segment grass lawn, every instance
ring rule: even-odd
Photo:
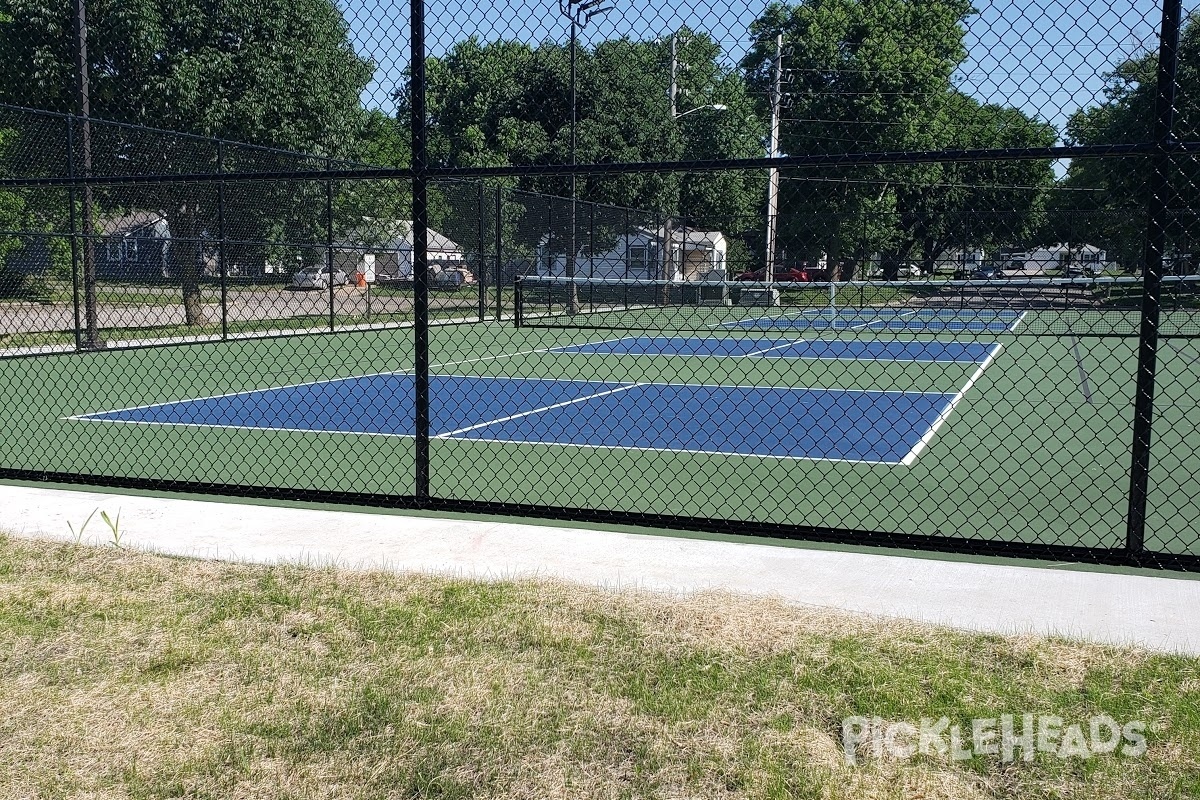
[[[1195,797],[1200,791],[1200,660],[1054,640],[977,635],[721,595],[675,598],[532,581],[490,582],[315,568],[253,566],[160,557],[107,547],[0,539],[0,797],[319,797],[1072,798]],[[945,716],[955,723],[1012,713],[1052,714],[1082,724],[1095,714],[1146,722],[1148,749],[1140,758],[1113,754],[1063,758],[1040,752],[1032,762],[980,755],[963,762],[935,754],[905,760],[861,752],[857,766],[844,763],[841,720],[854,714],[904,722]]]

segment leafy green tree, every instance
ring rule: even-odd
[[[393,221],[411,219],[411,184],[405,180],[376,179],[339,182],[334,205],[335,229],[338,235],[355,237],[356,243],[365,245],[376,244],[394,235]],[[411,140],[408,129],[383,111],[373,109],[364,111],[357,145],[352,154],[355,160],[370,166],[394,168],[403,168],[411,165]]]
[[[373,67],[354,53],[341,12],[331,0],[94,0],[88,4],[91,103],[93,117],[314,154],[313,160],[272,157],[239,147],[225,154],[226,169],[319,167],[322,157],[341,158],[354,153],[363,121],[358,97],[372,75]],[[0,77],[0,101],[55,110],[73,109],[74,73],[73,4],[68,0],[0,0],[0,12],[14,19],[0,28],[0,59],[7,65]],[[188,325],[205,322],[199,291],[201,237],[215,228],[215,194],[210,187],[171,184],[109,192],[109,204],[161,209],[166,213],[174,241],[172,251],[182,290]],[[209,143],[96,126],[95,167],[161,173],[215,169],[215,148]],[[273,230],[303,231],[320,222],[320,186],[258,185],[230,193],[226,216],[239,224],[238,237],[263,237]]]
[[[899,239],[892,251],[907,260],[914,251],[924,273],[932,273],[937,256],[947,250],[1009,246],[1026,238],[1036,225],[1049,188],[1054,185],[1054,173],[1049,160],[1007,160],[936,164],[925,172],[933,180],[897,183],[896,189]],[[957,93],[951,96],[943,109],[947,134],[944,146],[954,149],[1015,148],[1053,145],[1058,136],[1053,126],[1032,119],[1018,110],[987,104]]]
[[[761,125],[740,75],[719,65],[720,48],[705,35],[680,30],[679,59],[690,68],[681,72],[678,112],[701,110],[673,119],[669,102],[670,42],[619,39],[577,49],[578,122],[576,155],[579,164],[744,157],[761,153]],[[444,57],[429,60],[430,150],[436,162],[451,166],[568,163],[570,159],[570,84],[569,51],[565,45],[546,43],[536,46],[504,41],[483,44],[473,37],[456,44]],[[581,199],[664,212],[703,223],[745,218],[761,200],[762,176],[731,173],[719,176],[673,174],[581,175],[577,193]],[[569,193],[566,179],[529,177],[515,182],[515,188],[561,196]],[[725,112],[700,107],[723,104]]]
[[[781,137],[782,151],[794,155],[908,151],[1053,144],[1055,131],[1015,110],[980,103],[954,90],[950,76],[966,56],[964,23],[974,11],[966,0],[815,0],[794,5],[772,3],[750,28],[758,43],[742,62],[766,115],[773,78],[776,34],[783,34],[787,80]],[[1007,162],[986,164],[920,164],[857,168],[803,169],[786,174],[780,201],[780,241],[811,259],[825,252],[831,264],[861,264],[872,252],[881,252],[884,278],[896,278],[902,264],[913,258],[931,268],[936,257],[949,246],[1000,241],[1029,227],[1043,189],[1053,177],[1047,162]]]
[[[66,193],[60,190],[28,188],[0,192],[0,296],[28,296],[41,293],[47,289],[47,281],[61,281],[69,278],[71,268],[69,244],[65,238],[54,233],[66,230],[69,210],[66,201]],[[20,130],[15,128],[0,128],[0,176],[9,177],[23,174],[20,151],[14,146],[21,140]],[[27,261],[23,267],[16,263],[23,258]],[[41,267],[35,272],[29,270],[31,266]]]
[[[1066,190],[1055,202],[1042,238],[1060,241],[1083,241],[1101,247],[1130,271],[1141,267],[1152,164],[1148,158],[1073,159],[1061,186]],[[1078,111],[1068,122],[1065,138],[1069,144],[1098,145],[1152,141],[1155,114],[1157,53],[1149,51],[1119,64],[1107,77],[1104,103]],[[1200,165],[1192,155],[1172,158],[1169,176],[1170,197],[1169,251],[1194,252],[1200,239],[1200,222],[1193,210],[1200,204]],[[1178,140],[1195,140],[1200,134],[1200,17],[1194,11],[1184,19],[1178,56],[1176,118],[1173,134]]]

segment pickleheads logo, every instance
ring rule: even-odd
[[[868,753],[876,759],[908,760],[919,754],[946,757],[956,761],[966,761],[978,756],[998,756],[1002,762],[1032,761],[1039,752],[1053,757],[1089,759],[1099,755],[1117,754],[1128,757],[1140,757],[1146,753],[1145,724],[1139,721],[1120,723],[1108,715],[1094,716],[1085,721],[1068,724],[1060,716],[1025,714],[1018,716],[1004,714],[997,718],[972,719],[967,725],[952,724],[946,716],[936,719],[922,718],[918,724],[907,722],[888,722],[878,717],[851,716],[842,721],[842,740],[846,763],[855,766],[860,756]]]

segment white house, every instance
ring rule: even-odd
[[[1025,253],[1013,253],[1008,256],[1009,262],[1005,268],[1009,275],[1030,276],[1083,272],[1098,274],[1109,267],[1106,251],[1087,244],[1054,244],[1049,246],[1037,248]]]
[[[983,266],[986,252],[982,249],[977,248],[972,250],[954,249],[948,249],[939,254],[935,260],[935,272],[950,271],[958,272],[963,271],[969,273]]]
[[[364,219],[364,225],[345,236],[335,245],[334,266],[352,277],[356,274],[362,274],[366,281],[385,280],[411,280],[413,276],[413,223],[408,220],[386,220]],[[466,267],[466,257],[460,245],[437,231],[429,228],[427,244],[429,266],[434,270]]]
[[[721,232],[677,227],[671,231],[669,256],[664,260],[665,229],[661,227],[655,229],[641,228],[619,237],[611,250],[588,255],[585,248],[580,249],[575,262],[576,277],[647,279],[666,279],[676,282],[710,279],[714,274],[724,280],[726,273],[727,240]],[[542,276],[561,276],[566,274],[567,259],[565,254],[550,254],[544,241],[537,253],[538,274]]]

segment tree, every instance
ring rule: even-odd
[[[411,199],[410,184],[406,181],[384,180],[340,181],[334,203],[335,227],[340,233],[357,236],[360,240],[357,244],[378,244],[394,235],[392,221],[411,218]],[[357,145],[352,154],[356,160],[371,166],[391,168],[403,168],[411,165],[411,139],[406,128],[381,110],[364,110]],[[365,221],[375,219],[374,225]]]
[[[740,75],[719,65],[720,48],[705,35],[680,30],[679,58],[690,68],[682,73],[680,96],[693,108],[717,103],[728,107],[723,113],[705,109],[678,119],[672,118],[668,95],[670,42],[621,39],[580,47],[577,53],[578,93],[577,162],[600,163],[733,158],[760,154],[761,127]],[[449,166],[569,163],[570,121],[569,50],[562,45],[547,42],[535,47],[515,42],[482,43],[471,37],[455,45],[443,58],[431,58],[427,67],[431,157],[438,163]],[[580,176],[578,194],[581,199],[645,209],[700,220],[744,219],[759,202],[762,179],[745,175],[632,174]],[[568,194],[567,179],[530,177],[514,182],[517,189],[562,196]],[[402,101],[401,117],[408,108]]]
[[[765,107],[773,78],[775,34],[783,34],[787,84],[781,130],[782,150],[790,155],[931,151],[944,149],[1053,144],[1054,130],[1014,110],[979,103],[955,90],[950,77],[966,55],[964,22],[974,11],[966,0],[815,0],[790,6],[774,2],[750,28],[758,43],[743,61],[751,86]],[[929,268],[948,244],[981,244],[1028,226],[1041,188],[1052,176],[1048,162],[997,164],[928,163],[851,168],[807,168],[786,173],[780,200],[780,241],[811,258],[826,253],[831,264],[847,263],[840,277],[847,277],[874,252],[881,253],[884,278],[897,278],[901,265],[915,255]]]
[[[1050,214],[1044,236],[1059,241],[1084,241],[1101,247],[1131,271],[1142,263],[1152,164],[1148,158],[1073,159],[1062,184],[1065,191]],[[1155,116],[1157,52],[1147,52],[1123,62],[1107,76],[1104,103],[1074,113],[1067,125],[1065,138],[1068,144],[1099,145],[1152,141]],[[1200,166],[1194,156],[1180,156],[1170,160],[1168,248],[1184,253],[1193,252],[1200,237],[1200,222],[1193,210],[1200,204]],[[1178,55],[1175,139],[1195,140],[1200,132],[1200,16],[1193,12],[1184,18]]]
[[[69,245],[63,236],[55,234],[66,229],[69,212],[64,191],[33,188],[0,191],[0,297],[33,295],[46,288],[44,279],[63,280],[69,279],[71,266]],[[24,168],[22,153],[15,146],[21,139],[19,123],[25,114],[6,114],[6,125],[0,128],[0,176],[9,177],[29,174]]]
[[[231,148],[225,155],[225,168],[320,167],[323,157],[338,158],[353,154],[362,122],[358,96],[371,78],[372,66],[356,55],[348,39],[346,24],[332,0],[93,0],[88,6],[92,117],[313,154],[313,159],[272,157],[246,148]],[[0,0],[0,10],[15,20],[0,27],[0,57],[7,66],[0,78],[0,101],[64,111],[74,108],[72,0]],[[215,228],[215,194],[210,187],[167,184],[108,192],[113,204],[164,209],[173,237],[172,257],[182,285],[187,324],[205,322],[199,291],[201,238]],[[97,126],[94,144],[96,163],[120,170],[165,173],[215,169],[215,146],[189,139]],[[231,193],[225,216],[240,222],[239,237],[264,237],[273,229],[311,226],[320,218],[318,186],[258,185]]]
[[[24,243],[18,237],[6,234],[23,230],[25,206],[24,198],[17,192],[9,191],[0,191],[0,297],[9,297],[18,293],[23,276],[19,275],[8,262],[9,256],[22,248]],[[4,160],[11,141],[15,138],[14,131],[10,130],[0,129],[0,161]]]
[[[899,182],[896,187],[899,238],[891,250],[906,259],[914,249],[923,272],[932,274],[937,257],[946,250],[1010,245],[1027,237],[1036,224],[1048,190],[1054,183],[1054,174],[1049,160],[1010,160],[998,161],[946,162],[927,171],[928,182]],[[945,146],[954,149],[1020,148],[1053,145],[1058,136],[1054,127],[1030,118],[1018,110],[980,102],[955,92],[941,111],[947,117]]]

